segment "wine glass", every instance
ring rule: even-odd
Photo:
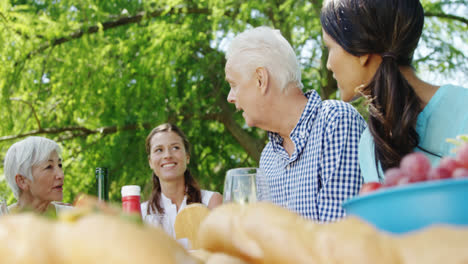
[[[231,202],[240,203],[242,204],[255,202],[258,200],[269,200],[269,192],[267,192],[268,188],[264,188],[263,183],[260,187],[261,192],[257,192],[257,188],[258,184],[257,179],[263,179],[259,182],[264,182],[264,177],[259,177],[263,171],[258,168],[237,168],[229,170],[226,175],[224,187],[223,201],[224,203]]]
[[[260,169],[257,169],[256,178],[257,198],[258,201],[265,201],[272,202],[272,199],[270,191],[270,187],[266,176],[264,170]]]
[[[56,210],[56,214],[59,215],[63,213],[64,212],[69,211],[74,209],[74,207],[70,204],[65,203],[56,201],[54,201],[50,203],[54,205]]]

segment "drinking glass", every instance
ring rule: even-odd
[[[56,201],[52,201],[54,202],[50,202],[55,206],[56,212],[56,214],[59,215],[64,212],[68,211],[73,210],[74,207],[70,204],[65,203]]]
[[[265,201],[272,202],[272,199],[270,191],[270,187],[268,183],[268,181],[264,172],[262,169],[257,169],[256,178],[257,198],[258,201]]]
[[[269,194],[268,189],[264,183],[265,180],[263,176],[263,171],[258,168],[235,168],[227,171],[224,186],[223,202],[225,203],[232,202],[244,204],[247,203],[255,202],[258,200],[269,200]],[[261,189],[257,189],[258,186]],[[257,178],[259,180],[257,183]],[[261,192],[256,192],[259,190]]]

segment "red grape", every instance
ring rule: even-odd
[[[400,167],[406,174],[410,176],[410,182],[414,182],[421,181],[426,179],[427,174],[431,168],[431,164],[428,158],[423,154],[419,152],[415,152],[405,156],[400,163]]]
[[[444,157],[441,159],[439,164],[438,167],[442,167],[447,169],[451,174],[457,168],[458,168],[462,167],[460,163],[454,158],[450,157],[446,156],[448,157]]]
[[[457,155],[456,156],[458,161],[463,167],[468,168],[468,143],[464,143],[457,151]]]
[[[443,167],[437,167],[430,170],[427,177],[430,180],[438,180],[451,178],[451,173],[447,168]]]
[[[381,183],[377,182],[368,182],[363,184],[361,189],[360,192],[361,196],[363,194],[369,193],[381,188],[382,187]]]
[[[453,178],[461,178],[468,177],[468,169],[464,168],[458,168],[453,172],[452,177]]]
[[[385,173],[385,175],[384,186],[387,187],[398,185],[398,183],[402,178],[406,178],[407,176],[401,169],[397,168],[389,168]]]
[[[411,183],[410,178],[408,175],[407,177],[403,177],[399,179],[398,178],[397,185],[399,186],[406,185],[410,183]]]

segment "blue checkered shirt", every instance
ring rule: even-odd
[[[297,124],[289,135],[296,148],[290,158],[283,146],[283,138],[276,133],[268,132],[270,141],[263,150],[260,161],[260,166],[265,172],[257,181],[264,182],[272,202],[296,212],[305,217],[320,222],[334,221],[346,215],[341,203],[358,193],[363,182],[358,159],[358,146],[361,134],[366,127],[365,121],[357,111],[350,105],[341,101],[331,100],[322,101],[316,90],[305,94],[308,99],[307,104]]]

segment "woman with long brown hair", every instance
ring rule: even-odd
[[[452,85],[436,86],[423,81],[416,74],[414,69],[411,65],[414,53],[422,33],[424,22],[424,10],[419,0],[329,0],[324,2],[321,15],[324,42],[329,52],[327,68],[332,71],[337,82],[343,101],[349,101],[362,94],[368,99],[370,115],[368,125],[360,140],[359,155],[360,165],[365,181],[376,181],[378,175],[381,180],[384,171],[392,167],[398,166],[403,156],[414,151],[419,151],[427,155],[434,166],[439,162],[439,158],[450,154],[451,145],[446,142],[446,138],[453,138],[460,134],[468,133],[468,89]]]
[[[187,167],[190,160],[190,145],[185,135],[179,128],[174,125],[169,123],[165,123],[154,128],[148,136],[146,140],[146,149],[148,156],[149,165],[152,170],[153,189],[150,197],[148,201],[142,203],[141,208],[143,220],[148,224],[161,227],[169,234],[175,237],[174,228],[175,219],[178,213],[182,209],[187,205],[193,203],[200,203],[204,204],[211,209],[222,203],[222,196],[218,193],[205,190],[201,190]]]

